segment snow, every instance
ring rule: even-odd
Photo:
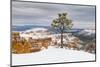
[[[44,38],[48,38],[53,36],[49,35],[43,35],[40,33],[41,34],[37,33],[35,34],[20,34],[20,36],[25,38],[27,40],[31,37],[33,38],[31,39],[35,39]]]
[[[52,63],[67,62],[84,61],[91,61],[95,60],[95,54],[88,53],[83,51],[72,50],[61,48],[56,48],[52,46],[48,46],[50,47],[47,49],[41,50],[43,51],[33,53],[21,54],[12,54],[12,65],[22,65],[33,64],[37,64]]]
[[[95,30],[84,30],[78,33],[81,34],[85,34],[86,36],[86,34],[90,35],[95,33]]]
[[[28,30],[27,30],[22,33],[20,33],[20,36],[26,38],[24,39],[28,40],[28,38],[32,37],[34,39],[45,38],[50,37],[52,36],[48,33],[50,32],[47,32],[48,30],[44,28],[33,28]],[[40,31],[40,32],[39,33],[39,31]],[[49,35],[48,36],[48,34],[49,34]]]
[[[32,32],[41,31],[47,31],[47,29],[43,28],[32,28],[34,29],[27,30],[24,32],[29,32],[34,31]]]

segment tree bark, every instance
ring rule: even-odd
[[[61,48],[63,48],[63,32],[61,32]]]

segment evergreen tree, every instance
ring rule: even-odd
[[[52,23],[51,24],[52,27],[60,32],[61,36],[61,47],[62,49],[64,44],[63,43],[63,36],[64,30],[70,30],[72,28],[73,24],[72,25],[72,20],[69,18],[67,13],[59,13],[58,16],[58,18],[54,19]]]

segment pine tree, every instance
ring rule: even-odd
[[[63,36],[64,30],[70,30],[72,28],[73,24],[72,25],[72,20],[69,18],[67,13],[59,13],[58,16],[58,18],[54,19],[52,23],[51,24],[52,27],[60,32],[61,36],[61,47],[62,49],[64,44],[63,43]]]

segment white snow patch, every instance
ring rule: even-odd
[[[79,51],[66,49],[56,48],[49,46],[49,48],[47,49],[41,50],[43,51],[33,53],[21,54],[12,54],[12,65],[20,65],[35,64],[39,64],[52,63],[67,62],[83,61],[88,61],[95,60],[95,54],[91,54],[83,51]]]
[[[34,31],[32,32],[41,31],[47,31],[47,29],[43,28],[32,28],[34,29],[27,30],[24,32],[29,32]]]
[[[28,38],[32,37],[34,39],[44,38],[51,37],[51,36],[48,31],[47,29],[43,28],[32,28],[34,29],[27,30],[22,33],[20,33],[20,36],[26,38],[24,39],[28,40]]]

